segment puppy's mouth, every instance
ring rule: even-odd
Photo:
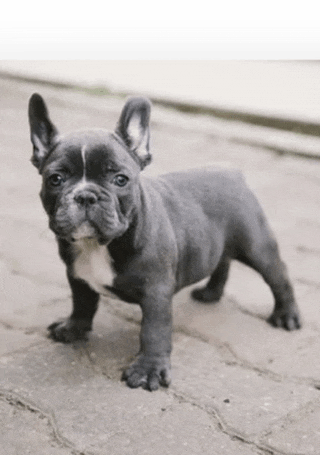
[[[88,221],[84,221],[83,223],[72,232],[70,236],[72,242],[75,242],[82,239],[90,239],[99,237],[95,227]]]

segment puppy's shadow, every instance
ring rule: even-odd
[[[98,327],[88,336],[87,347],[95,353],[96,357],[103,359],[117,360],[118,359],[127,358],[136,354],[139,349],[139,334],[140,330],[139,327],[134,327],[130,328],[126,327],[122,328],[118,327],[114,329],[109,329],[104,331]]]
[[[72,348],[78,363],[91,367],[96,373],[104,375],[111,379],[117,380],[121,377],[121,373],[131,362],[139,351],[139,327],[104,327],[102,323],[97,323],[93,331],[89,333],[87,341],[78,341],[71,344]]]

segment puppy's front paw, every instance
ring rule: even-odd
[[[272,313],[268,320],[271,325],[275,327],[283,328],[290,331],[302,328],[301,327],[301,319],[298,311],[295,307],[289,311],[276,310]]]
[[[91,325],[89,321],[83,320],[74,320],[69,318],[64,320],[55,322],[48,327],[49,337],[56,341],[65,343],[69,343],[78,340],[87,340],[87,332],[91,330]]]
[[[155,357],[142,355],[123,373],[122,380],[126,381],[127,385],[132,388],[141,387],[148,390],[153,391],[157,390],[161,386],[168,387],[171,381],[171,373],[170,360],[168,356]]]

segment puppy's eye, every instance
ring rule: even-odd
[[[59,174],[52,174],[49,178],[49,182],[51,186],[56,187],[60,186],[63,182],[64,181],[61,175]]]
[[[125,175],[121,174],[114,176],[113,182],[114,184],[120,187],[124,187],[127,183],[129,179]]]

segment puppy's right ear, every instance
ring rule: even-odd
[[[33,155],[31,160],[35,167],[40,169],[51,148],[58,133],[57,129],[52,123],[49,117],[47,108],[42,97],[36,93],[31,96],[29,103],[29,111],[28,109],[31,138],[31,141],[33,145]]]

